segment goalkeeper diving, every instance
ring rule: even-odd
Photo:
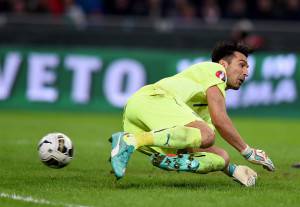
[[[230,160],[228,153],[223,149],[214,145],[216,131],[249,162],[260,165],[269,171],[274,171],[275,168],[271,160],[264,151],[250,147],[241,136],[233,124],[227,113],[225,103],[226,95],[225,90],[238,90],[248,76],[248,56],[252,51],[242,43],[225,41],[217,44],[214,48],[211,55],[211,62],[204,62],[193,65],[173,76],[165,78],[153,84],[144,86],[129,98],[124,111],[123,122],[124,132],[119,132],[112,135],[111,165],[117,179],[124,177],[127,165],[133,152],[139,151],[149,155],[153,165],[164,170],[175,171],[182,171],[201,174],[217,171],[222,171],[235,180],[246,186],[252,186],[256,184],[257,173],[249,167],[234,164]]]

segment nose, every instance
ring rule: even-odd
[[[248,67],[244,67],[243,74],[245,77],[248,77],[249,73]]]

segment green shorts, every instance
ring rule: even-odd
[[[185,103],[179,100],[167,93],[167,92],[152,85],[148,85],[139,90],[136,94],[129,99],[124,111],[123,122],[124,131],[132,133],[148,132],[154,130],[158,130],[175,126],[183,126],[191,122],[196,121],[205,121],[196,113]],[[143,147],[138,150],[145,152],[156,152],[168,154],[177,152],[177,150],[173,149],[154,147]]]

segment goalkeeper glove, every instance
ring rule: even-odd
[[[246,159],[250,162],[256,164],[262,165],[263,167],[269,171],[274,171],[275,169],[275,167],[273,163],[269,157],[266,154],[263,150],[256,149],[252,148],[247,145],[247,146],[241,153],[245,158]]]
[[[234,180],[246,186],[246,187],[250,187],[255,185],[257,178],[257,173],[250,168],[246,166],[238,165],[239,166],[235,166],[235,168],[232,177],[233,175]]]

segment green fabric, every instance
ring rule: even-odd
[[[226,76],[225,69],[222,65],[210,62],[204,62],[192,66],[180,73],[171,77],[165,78],[154,84],[145,86],[138,91],[129,99],[125,108],[123,120],[124,131],[132,133],[148,132],[150,131],[183,126],[189,123],[197,120],[206,122],[210,128],[214,129],[208,110],[206,95],[206,90],[212,86],[217,85],[225,98]],[[198,140],[199,134],[192,138],[180,139],[176,138],[171,140],[171,147],[162,145],[166,142],[166,134],[157,137],[155,144],[151,149],[148,147],[144,147],[139,150],[156,151],[162,153],[177,153],[173,150],[168,150],[168,148],[176,148],[180,149],[190,145],[194,140]],[[217,72],[222,72],[225,76],[225,77],[222,81],[222,78],[217,76]],[[187,141],[191,143],[183,143]]]
[[[161,147],[170,148],[174,148],[179,149],[200,147],[201,141],[201,134],[199,129],[189,127],[181,126],[177,126],[175,127],[170,128],[154,131],[152,131],[152,132],[154,139],[154,146]]]
[[[200,153],[196,153],[194,159],[196,159],[198,160],[200,164],[198,169],[197,169],[196,173],[205,174],[210,172],[223,170],[225,167],[225,160],[220,156],[212,153],[204,152],[198,152]]]
[[[226,81],[227,81],[225,68],[221,65],[216,63],[210,62],[203,62],[191,66],[182,72],[170,77],[165,78],[154,84],[155,87],[164,91],[165,91],[177,100],[184,102],[190,108],[208,124],[211,129],[215,129],[212,123],[211,118],[209,114],[207,102],[206,92],[209,87],[216,85],[220,90],[225,99],[226,97],[225,89],[226,87]],[[223,76],[218,76],[219,72],[223,74]]]
[[[225,68],[221,65],[216,63],[210,62],[202,62],[204,63],[199,63],[191,66],[182,72],[175,75],[171,77],[165,78],[154,84],[167,91],[173,96],[190,105],[195,103],[200,104],[207,104],[206,95],[206,90],[212,86],[217,85],[225,98],[226,78],[223,80],[217,76],[217,72],[221,71],[226,74]]]
[[[157,88],[152,85],[148,85],[141,89],[129,99],[124,111],[123,118],[123,125],[124,131],[129,132],[134,134],[164,129],[167,128],[171,128],[175,126],[183,126],[191,122],[196,121],[205,121],[188,106],[183,102],[174,98],[162,90]],[[178,151],[169,147],[163,147],[162,144],[159,144],[159,137],[155,142],[159,145],[156,147],[148,147],[148,146],[139,148],[140,151],[153,152],[157,152],[165,154],[172,154]],[[167,141],[163,135],[161,142],[165,143]],[[182,147],[183,143],[175,143],[180,148]],[[193,138],[200,141],[199,134]]]

